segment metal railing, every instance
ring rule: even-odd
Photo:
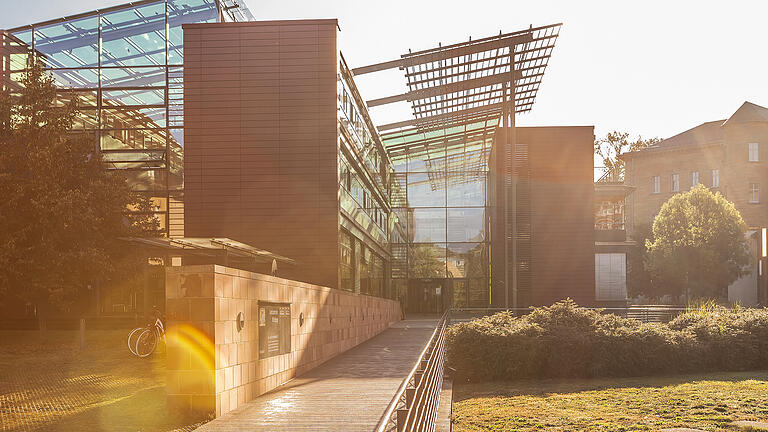
[[[406,431],[435,431],[439,399],[442,388],[444,370],[445,350],[445,335],[449,320],[449,311],[446,311],[440,319],[429,340],[408,376],[402,382],[375,429],[375,432]]]

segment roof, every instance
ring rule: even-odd
[[[163,1],[167,3],[169,0],[139,0],[105,8],[98,9],[76,14],[25,25],[6,30],[12,33],[50,25],[113,12],[157,3]],[[244,2],[248,0],[215,0],[216,8],[226,15],[225,19],[233,21],[249,21],[256,20]],[[174,7],[187,7],[189,6],[177,1],[170,4]],[[201,0],[194,2],[201,4],[212,3],[214,0]]]
[[[679,149],[689,147],[701,147],[720,144],[724,144],[724,134],[723,127],[742,123],[755,122],[768,122],[768,108],[763,107],[749,102],[744,102],[739,109],[726,120],[718,120],[707,122],[664,140],[643,150],[636,151],[623,154],[621,157],[631,157],[649,152]]]
[[[297,263],[292,259],[278,255],[265,250],[259,249],[241,242],[227,238],[205,238],[191,237],[177,238],[155,237],[134,237],[130,238],[122,238],[121,240],[166,250],[175,251],[179,253],[192,252],[202,252],[225,251],[229,254],[237,256],[250,257],[260,262],[270,262],[273,260],[284,263],[293,264]]]
[[[354,76],[396,68],[403,72],[408,92],[366,101],[369,108],[405,101],[411,105],[413,115],[410,119],[378,126],[384,146],[395,164],[419,159],[424,161],[433,191],[446,186],[446,176],[449,184],[474,182],[488,170],[488,160],[495,132],[501,125],[502,116],[531,110],[557,39],[562,23],[538,27],[531,26],[524,30],[448,45],[440,45],[431,49],[404,54],[398,59],[352,69]],[[457,175],[458,172],[474,173],[470,175]]]
[[[412,105],[413,119],[379,126],[381,132],[415,125],[422,131],[440,129],[471,120],[487,120],[499,118],[508,100],[513,102],[514,112],[526,112],[531,110],[562,24],[558,23],[490,37],[404,54],[398,59],[353,69],[353,75],[359,75],[396,68],[403,70],[409,92],[367,101],[368,108],[399,102],[408,102]]]
[[[752,122],[768,122],[768,108],[763,107],[746,101],[741,106],[732,116],[723,123],[723,126],[734,124]]]
[[[704,123],[693,128],[657,143],[655,146],[664,148],[688,146],[698,146],[722,142],[724,138],[723,132],[721,126],[725,120],[717,120]]]

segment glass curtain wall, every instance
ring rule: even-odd
[[[451,296],[450,301],[443,301],[455,307],[487,307],[489,302],[489,214],[487,210],[488,158],[491,142],[486,130],[496,126],[483,122],[427,132],[420,132],[416,129],[388,134],[383,137],[391,155],[395,172],[392,179],[391,190],[393,213],[402,223],[405,232],[393,231],[392,239],[393,261],[392,273],[393,281],[400,293],[404,293],[409,280],[446,279],[443,289]]]
[[[218,22],[219,10],[216,0],[161,0],[138,2],[48,24],[34,25],[10,31],[44,66],[61,89],[59,100],[63,103],[75,97],[82,112],[74,129],[93,133],[95,148],[99,149],[109,169],[124,171],[132,187],[151,196],[163,232],[167,235],[183,235],[183,151],[184,147],[183,116],[183,23]],[[14,61],[7,76],[17,83],[28,61]],[[238,17],[251,16],[247,11],[237,10]],[[236,19],[231,10],[227,16],[231,20]]]
[[[390,210],[387,186],[392,172],[391,163],[354,83],[343,58],[340,62],[340,72],[337,84],[337,104],[339,119],[339,191],[341,222],[339,245],[340,260],[340,287],[345,290],[374,296],[389,297],[387,274],[389,260],[388,251],[389,240]]]

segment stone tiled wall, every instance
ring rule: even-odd
[[[171,403],[196,410],[213,412],[219,416],[311,369],[383,331],[400,318],[400,309],[396,301],[366,296],[290,280],[213,265],[168,267],[166,277],[166,307],[168,323],[167,392]],[[289,353],[261,359],[258,352],[258,301],[285,303],[291,304],[291,348]],[[239,312],[244,313],[245,325],[239,331],[236,319]],[[303,326],[299,324],[300,313],[304,318]]]

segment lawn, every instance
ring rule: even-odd
[[[732,420],[768,420],[768,371],[757,372],[727,373],[635,378],[582,380],[554,380],[461,384],[455,385],[453,413],[454,431],[651,431],[663,428],[684,427],[715,431],[736,430],[728,426]]]
[[[162,349],[149,358],[139,359],[130,354],[125,343],[127,331],[87,331],[87,345],[84,351],[79,350],[78,332],[74,331],[49,331],[43,338],[37,331],[0,331],[0,431],[56,430],[61,431],[139,431],[190,430],[203,419],[178,412],[166,406],[165,395],[165,357]]]

